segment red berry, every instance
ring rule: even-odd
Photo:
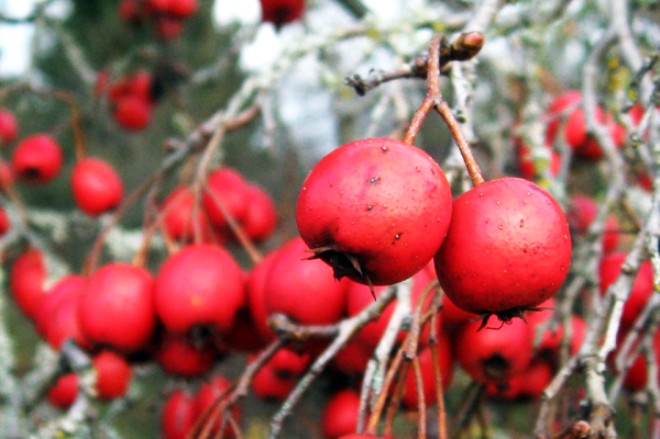
[[[170,331],[181,334],[186,333],[195,327],[208,326],[221,332],[227,332],[231,328],[237,311],[245,302],[244,279],[242,271],[229,252],[220,247],[208,244],[196,244],[184,247],[165,261],[156,277],[154,293],[157,313],[166,328]]]
[[[184,186],[180,186],[173,190],[164,200],[161,209],[163,213],[163,226],[169,238],[186,242],[189,242],[195,239],[197,233],[203,241],[209,240],[210,236],[209,224],[205,213],[200,203],[196,203],[194,194],[191,188]]]
[[[95,216],[106,212],[118,206],[123,196],[123,183],[114,168],[104,160],[93,158],[86,158],[77,162],[72,171],[71,176],[71,188],[76,205],[84,212],[92,216]]]
[[[182,33],[184,26],[183,18],[179,17],[170,15],[156,15],[155,20],[157,33],[159,38],[166,41],[175,39]]]
[[[196,12],[198,5],[196,0],[170,0],[167,7],[166,12],[174,16],[181,18],[186,18],[192,15]]]
[[[32,319],[35,317],[40,301],[44,295],[44,284],[46,277],[46,267],[42,253],[38,250],[34,248],[30,248],[17,257],[11,269],[9,279],[9,288],[13,299],[26,316]]]
[[[4,109],[0,109],[0,147],[5,146],[9,144],[15,140],[18,134],[18,124],[14,115],[11,111]]]
[[[328,399],[321,415],[321,425],[323,434],[326,439],[335,439],[343,435],[354,432],[357,428],[360,403],[360,396],[357,391],[350,389],[344,389],[335,393]]]
[[[370,360],[373,353],[373,348],[365,345],[358,340],[354,338],[347,343],[341,350],[339,350],[333,359],[333,363],[336,368],[346,374],[351,375],[363,375],[366,369],[369,360]]]
[[[129,131],[138,131],[143,129],[149,124],[151,117],[153,104],[143,97],[132,95],[126,95],[117,99],[113,113],[113,117],[119,126]]]
[[[11,226],[11,222],[5,210],[5,209],[0,206],[0,237],[4,235],[10,228]]]
[[[233,169],[229,168],[220,168],[210,173],[207,178],[207,188],[203,195],[203,205],[206,210],[213,225],[218,228],[228,230],[227,219],[227,214],[236,221],[241,222],[247,210],[247,201],[244,189],[246,183],[241,175]]]
[[[635,278],[628,298],[624,305],[623,312],[621,318],[621,323],[624,328],[631,327],[645,306],[653,292],[653,270],[650,261],[644,260],[640,266]],[[623,252],[615,252],[604,255],[601,261],[599,270],[600,280],[600,290],[603,295],[612,283],[614,283],[621,273],[621,269],[626,258],[627,254]]]
[[[255,375],[251,383],[253,392],[258,398],[266,400],[281,400],[285,399],[296,385],[296,380],[289,377],[280,377],[275,370],[267,365],[265,365]]]
[[[255,330],[261,339],[266,343],[272,341],[276,336],[268,324],[269,317],[265,301],[266,283],[272,266],[278,252],[277,249],[268,253],[249,273],[246,283],[246,287],[247,303],[254,326]]]
[[[143,268],[122,262],[114,262],[102,266],[88,278],[87,285],[80,298],[78,309],[78,316],[81,332],[94,345],[109,346],[126,353],[135,352],[146,347],[155,329],[156,322],[153,295],[153,279],[150,273]]]
[[[53,386],[49,388],[46,396],[48,400],[54,407],[62,409],[70,407],[76,399],[78,390],[78,378],[76,374],[71,372],[72,373],[67,373],[59,377]]]
[[[285,314],[295,321],[304,324],[330,324],[338,322],[343,315],[345,309],[347,280],[341,281],[336,280],[333,276],[331,268],[320,260],[305,260],[310,256],[305,243],[299,238],[294,238],[279,249],[265,280],[264,293],[265,306],[269,315],[280,313]]]
[[[371,138],[348,143],[336,149],[319,161],[306,178],[299,194],[296,211],[296,222],[301,236],[317,257],[333,266],[336,278],[347,276],[358,282],[379,285],[388,285],[407,279],[420,270],[431,260],[446,235],[451,217],[451,194],[448,182],[440,166],[424,151],[396,140],[384,138]]]
[[[89,347],[87,341],[82,334],[77,317],[77,310],[80,297],[86,286],[86,278],[76,275],[70,275],[64,277],[47,292],[41,299],[35,317],[36,331],[55,349],[59,349],[66,340],[72,338],[80,347]]]
[[[242,219],[241,224],[246,235],[254,241],[259,242],[264,240],[271,236],[277,224],[277,213],[274,202],[270,195],[259,186],[251,184],[247,184],[244,188],[244,195],[247,207]]]
[[[31,183],[47,183],[54,179],[60,171],[63,161],[63,154],[60,146],[54,139],[47,135],[43,134],[35,134],[24,139],[15,149],[12,158],[12,165],[14,173],[22,180]]]
[[[162,408],[160,417],[161,429],[163,439],[185,439],[191,431],[195,424],[196,417],[195,402],[195,397],[183,390],[177,389],[172,392],[168,395]]]
[[[561,286],[568,273],[571,256],[571,242],[568,224],[560,206],[553,197],[537,185],[524,179],[505,177],[483,183],[457,197],[454,203],[452,220],[447,237],[435,258],[435,266],[441,286],[453,303],[466,311],[478,314],[496,314],[505,321],[526,309],[535,307],[554,295]]]
[[[152,354],[162,369],[168,374],[189,377],[199,376],[209,371],[213,365],[216,356],[216,352],[209,339],[194,340],[187,335],[175,334],[165,331],[159,336]]]
[[[129,387],[132,375],[132,370],[126,359],[122,356],[112,351],[104,350],[94,356],[92,360],[93,365],[97,373],[96,390],[99,398],[109,400],[121,397],[126,394]]]
[[[452,340],[452,348],[456,359],[461,368],[476,381],[483,383],[502,383],[525,371],[532,358],[533,333],[529,325],[522,319],[515,319],[506,324],[502,323],[500,327],[485,328],[481,329],[481,323],[477,321],[466,323],[457,330]]]
[[[495,385],[491,383],[487,388],[487,394],[495,399],[500,400],[503,398],[511,400],[520,399],[527,399],[538,400],[542,395],[545,389],[550,383],[554,375],[553,364],[543,359],[535,359],[530,363],[526,369],[506,382]]]
[[[285,24],[292,22],[301,18],[305,10],[305,0],[260,0],[262,12],[262,21],[273,23],[276,27],[280,27]]]
[[[289,348],[283,347],[278,350],[273,357],[269,360],[268,364],[275,372],[279,377],[297,378],[305,371],[310,361],[310,356],[305,353],[298,353]]]

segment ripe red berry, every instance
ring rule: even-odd
[[[300,235],[318,258],[322,259],[332,266],[336,277],[347,276],[358,282],[376,285],[388,285],[407,279],[420,270],[429,262],[445,238],[451,217],[452,198],[448,182],[440,166],[424,151],[396,140],[384,138],[372,138],[352,142],[337,148],[318,162],[304,181],[297,202],[296,219]]]
[[[66,340],[72,338],[79,346],[87,348],[89,344],[82,334],[77,317],[77,310],[80,297],[86,285],[86,279],[82,276],[70,275],[64,277],[48,290],[40,300],[35,317],[36,331],[55,349],[59,349]]]
[[[254,323],[254,329],[262,340],[267,343],[273,340],[276,336],[268,324],[269,317],[265,301],[266,282],[272,265],[276,258],[278,251],[277,249],[266,254],[264,258],[249,272],[246,283],[247,306],[248,305],[251,317]]]
[[[9,288],[13,299],[26,316],[32,319],[35,317],[40,301],[44,295],[44,284],[46,277],[46,266],[41,251],[35,248],[30,248],[17,257],[11,269],[9,279]]]
[[[203,205],[213,225],[217,228],[228,230],[227,215],[239,222],[242,220],[247,210],[247,201],[244,190],[246,183],[242,176],[236,170],[225,167],[214,170],[207,176],[207,188],[204,192],[203,197]]]
[[[653,284],[653,269],[650,261],[644,260],[640,266],[635,278],[628,298],[624,305],[621,320],[622,327],[627,328],[631,327],[645,306],[652,294],[654,289]],[[599,270],[601,294],[604,294],[612,283],[614,283],[621,273],[621,269],[626,258],[627,254],[623,252],[615,252],[604,255],[601,261]]]
[[[192,15],[196,12],[198,5],[196,0],[169,0],[167,7],[165,11],[166,12],[176,17],[181,18],[186,18]]]
[[[196,417],[195,402],[195,396],[182,389],[176,389],[167,396],[161,411],[160,421],[162,437],[165,439],[185,439],[191,431],[195,424]]]
[[[210,236],[210,227],[204,210],[200,203],[196,204],[194,194],[191,188],[185,186],[181,186],[174,189],[163,201],[161,209],[163,213],[163,226],[169,238],[176,240],[187,242],[193,241],[197,233],[202,241],[207,241]]]
[[[126,95],[117,99],[113,112],[113,116],[118,125],[128,131],[139,131],[145,128],[150,123],[153,105],[150,101],[142,97],[134,95]]]
[[[360,396],[358,392],[353,389],[349,388],[337,392],[330,396],[323,410],[321,417],[321,425],[323,434],[326,439],[335,439],[343,435],[354,432],[357,428],[360,403]]]
[[[451,224],[447,237],[435,258],[435,267],[441,285],[452,302],[466,311],[484,315],[495,314],[505,322],[526,309],[533,308],[554,295],[561,286],[568,273],[571,256],[571,241],[568,225],[561,207],[551,195],[534,183],[520,178],[506,177],[483,183],[455,198]]]
[[[78,306],[78,319],[82,334],[94,345],[109,346],[122,352],[129,353],[135,352],[146,347],[155,329],[156,322],[153,295],[153,279],[150,273],[144,268],[121,262],[112,262],[101,267],[88,278],[87,285],[80,298]]]
[[[285,24],[292,22],[301,18],[305,10],[305,0],[260,0],[262,12],[262,21],[272,23],[278,28]]]
[[[251,383],[254,394],[259,398],[265,400],[281,400],[285,399],[296,385],[296,380],[289,377],[280,377],[274,369],[266,364],[255,375]]]
[[[347,280],[339,281],[334,278],[330,267],[319,260],[305,260],[310,256],[305,243],[299,238],[294,238],[279,249],[277,253],[265,280],[264,291],[265,306],[269,315],[280,313],[285,314],[295,321],[304,324],[330,324],[338,322],[343,315],[345,309]]]
[[[64,409],[70,407],[76,399],[78,390],[78,378],[76,374],[72,372],[63,375],[58,378],[53,386],[48,389],[46,396],[49,403],[57,408]]]
[[[9,144],[15,140],[18,134],[18,124],[14,115],[12,112],[6,109],[0,109],[0,147],[5,146]]]
[[[493,383],[497,384],[505,382],[524,371],[532,360],[533,346],[533,333],[529,325],[523,319],[514,319],[507,324],[503,324],[498,328],[485,328],[480,330],[482,324],[477,321],[467,322],[456,331],[452,340],[452,350],[458,363],[463,370],[475,380],[482,383]]]
[[[123,195],[123,183],[114,168],[104,160],[93,158],[86,158],[77,162],[72,171],[71,176],[71,188],[76,205],[84,212],[92,216],[99,215],[117,207],[121,200]]]
[[[240,267],[231,255],[223,248],[208,244],[196,244],[184,247],[165,261],[161,267],[155,281],[154,294],[157,313],[166,328],[175,333],[186,333],[195,327],[208,326],[217,331],[226,332],[231,329],[236,312],[245,303],[244,276]]]
[[[44,134],[36,134],[28,137],[18,144],[12,156],[12,165],[15,175],[22,180],[31,183],[46,183],[54,179],[60,171],[63,161],[63,154],[60,146],[51,136]]]
[[[103,350],[93,357],[92,362],[97,374],[96,390],[99,398],[107,400],[118,398],[126,394],[129,387],[132,376],[132,370],[127,360],[122,356],[110,350]]]
[[[192,377],[201,375],[209,371],[215,360],[216,352],[209,339],[194,340],[187,335],[175,334],[164,330],[159,336],[157,341],[153,349],[153,356],[164,371],[169,374],[187,377]]]
[[[0,206],[0,237],[4,235],[10,228],[11,227],[11,223],[9,217],[6,212],[5,209]]]
[[[271,236],[277,224],[277,213],[273,199],[267,192],[257,185],[247,183],[244,187],[244,196],[247,207],[241,220],[241,225],[246,235],[254,241],[258,242],[263,241]]]

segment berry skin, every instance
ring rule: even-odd
[[[118,206],[123,196],[123,186],[122,182],[114,168],[106,162],[102,160],[94,158],[86,158],[79,161],[74,167],[71,174],[71,189],[77,206],[84,212],[91,216],[96,216],[106,212]]]
[[[483,315],[497,314],[504,321],[519,315],[526,309],[534,308],[555,294],[567,276],[571,258],[571,242],[568,224],[562,209],[553,197],[536,184],[520,178],[506,177],[483,183],[455,198],[451,225],[446,239],[435,257],[435,266],[439,281],[446,294],[454,304],[466,311]]]
[[[131,95],[127,95],[119,98],[116,103],[113,113],[113,117],[119,126],[128,131],[139,131],[145,128],[149,123],[151,119],[153,104],[144,98],[139,96]]]
[[[154,294],[157,313],[165,328],[174,333],[183,334],[196,327],[209,326],[220,332],[226,332],[230,330],[237,311],[245,302],[244,277],[240,267],[228,251],[221,247],[209,244],[196,244],[184,247],[165,261],[161,267],[155,281]]]
[[[5,146],[9,144],[15,140],[18,134],[18,124],[14,115],[11,111],[4,109],[0,109],[0,147]]]
[[[154,332],[156,323],[153,295],[153,278],[146,269],[123,262],[112,262],[101,267],[89,277],[78,303],[78,319],[83,336],[96,346],[110,346],[121,352],[132,353],[146,347]]]
[[[35,134],[24,139],[15,149],[12,158],[12,165],[14,174],[20,179],[29,183],[35,183],[39,184],[48,183],[56,177],[62,167],[63,161],[63,154],[60,146],[53,138],[48,135],[42,134]]]
[[[424,151],[394,139],[380,138],[369,138],[348,143],[336,149],[319,161],[306,178],[299,194],[296,211],[296,219],[300,235],[317,257],[331,265],[337,278],[347,276],[357,282],[376,285],[388,285],[407,279],[420,270],[429,262],[445,238],[451,218],[452,198],[448,182],[440,166]]]
[[[35,318],[36,313],[38,309],[40,300],[44,297],[44,283],[46,279],[46,266],[42,252],[35,248],[30,248],[18,256],[11,268],[9,279],[9,288],[13,299],[25,315],[31,319]]]
[[[0,237],[1,237],[9,230],[11,226],[11,222],[5,210],[1,207],[0,208]]]

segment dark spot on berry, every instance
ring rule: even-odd
[[[373,209],[373,205],[368,205],[366,209],[367,211],[371,211]]]
[[[369,181],[370,184],[376,184],[380,182],[380,177],[372,177]]]

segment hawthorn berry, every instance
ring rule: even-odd
[[[334,278],[330,267],[318,259],[308,260],[309,254],[306,244],[298,237],[284,244],[277,252],[264,282],[264,296],[265,308],[269,315],[281,312],[300,324],[330,324],[338,322],[344,314],[346,303],[346,289],[348,284],[347,279],[339,281]]]
[[[630,328],[634,323],[636,319],[642,311],[654,291],[653,276],[653,269],[650,261],[646,260],[641,263],[633,282],[632,288],[624,305],[621,317],[621,324],[623,328]],[[610,285],[614,283],[621,273],[623,265],[627,256],[626,252],[613,252],[603,256],[599,266],[600,286],[601,294],[605,294]]]
[[[323,434],[326,439],[335,439],[343,435],[352,433],[357,429],[360,404],[360,396],[358,392],[350,387],[346,389],[340,390],[330,396],[327,401],[321,415],[321,425]]]
[[[16,258],[11,268],[9,278],[9,289],[13,299],[18,306],[27,317],[34,319],[40,301],[44,295],[44,283],[46,279],[46,266],[42,252],[35,248],[29,248]]]
[[[223,248],[209,244],[194,244],[184,247],[169,257],[162,265],[156,277],[154,288],[155,305],[158,316],[167,330],[181,334],[186,333],[196,327],[209,327],[222,333],[231,329],[237,311],[245,303],[244,276],[240,267],[229,252]]]
[[[13,112],[9,111],[10,110],[0,108],[0,147],[5,146],[9,144],[15,140],[18,134],[18,124],[15,117]]]
[[[394,139],[384,138],[369,138],[348,143],[336,149],[321,159],[308,174],[299,193],[296,210],[296,221],[301,237],[311,249],[313,256],[331,265],[337,278],[347,276],[357,282],[373,285],[388,285],[407,279],[423,268],[433,257],[446,236],[452,214],[452,197],[448,181],[439,165],[423,150]]]
[[[0,206],[0,237],[6,233],[10,228],[11,226],[11,222],[5,210],[5,209]]]
[[[61,169],[63,162],[63,155],[61,147],[53,138],[45,134],[36,134],[27,137],[20,142],[16,147],[13,153],[11,161],[14,174],[21,180],[31,183],[45,183],[49,182],[55,178]]]
[[[161,433],[164,439],[185,439],[192,430],[195,424],[196,419],[195,396],[184,389],[177,389],[168,394],[161,409],[160,418]]]
[[[529,366],[533,356],[533,332],[530,326],[521,319],[515,319],[506,324],[502,324],[499,328],[487,329],[481,329],[482,323],[478,321],[466,322],[456,331],[451,339],[453,353],[460,367],[477,382],[501,384],[521,373]]]
[[[71,189],[75,202],[79,209],[91,216],[96,216],[113,209],[119,205],[123,195],[123,184],[115,169],[110,164],[103,160],[95,158],[84,158],[76,163],[71,173]]]
[[[568,224],[561,207],[550,194],[534,183],[524,179],[512,177],[505,177],[483,183],[462,194],[454,200],[452,218],[447,237],[435,257],[435,268],[440,283],[446,294],[454,304],[466,311],[485,316],[484,325],[488,315],[495,314],[503,321],[507,321],[528,309],[533,309],[556,293],[567,276],[571,258],[571,240]]]
[[[89,276],[86,287],[82,293],[78,305],[78,319],[83,336],[95,346],[109,346],[121,352],[132,353],[145,348],[153,335],[156,324],[156,319],[153,295],[153,277],[146,269],[123,262],[111,262],[101,267]]]

